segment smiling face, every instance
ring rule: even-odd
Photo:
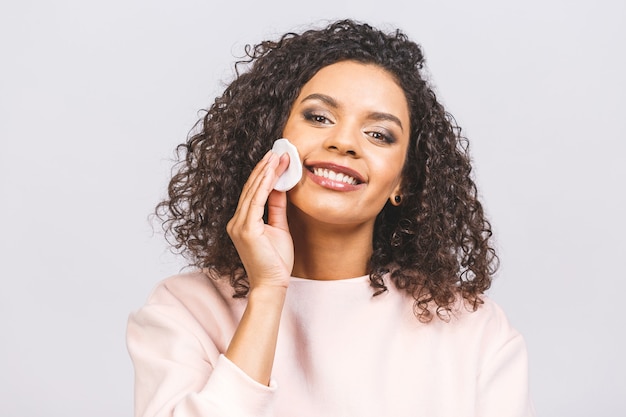
[[[308,82],[304,85],[292,108],[282,135],[291,141],[297,148],[303,161],[304,173],[302,180],[289,194],[289,201],[295,210],[290,210],[290,216],[311,217],[321,222],[340,225],[373,225],[376,217],[390,197],[400,191],[402,170],[407,152],[410,134],[410,121],[408,105],[404,93],[390,73],[377,66],[349,61],[343,61],[323,68]]]

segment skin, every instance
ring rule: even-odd
[[[299,231],[293,235],[297,254],[292,275],[311,279],[338,279],[365,275],[372,248],[372,236],[376,217],[390,196],[400,193],[401,173],[409,142],[409,110],[404,93],[389,73],[376,66],[347,61],[324,67],[304,86],[294,104],[283,133],[298,149],[305,169],[302,182],[289,193],[288,219],[291,229]],[[314,168],[329,168],[335,171],[349,174],[357,180],[357,184],[347,184],[315,175]]]
[[[292,108],[283,133],[298,149],[305,169],[302,180],[288,194],[273,190],[273,186],[289,164],[288,156],[269,153],[255,167],[243,189],[237,209],[227,228],[246,269],[250,283],[247,307],[226,353],[228,358],[254,379],[263,384],[269,383],[273,364],[280,318],[290,277],[295,276],[313,279],[342,279],[365,275],[372,250],[372,241],[375,219],[388,200],[395,204],[393,197],[401,193],[401,174],[409,142],[409,110],[404,93],[389,73],[377,66],[345,61],[324,67],[303,87]],[[351,176],[348,180],[326,177],[324,169]],[[266,201],[268,205],[268,224],[262,222]],[[292,236],[289,230],[298,230]]]

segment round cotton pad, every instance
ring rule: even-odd
[[[284,138],[282,138],[275,141],[272,148],[272,152],[281,155],[286,152],[289,156],[290,162],[287,169],[279,178],[274,188],[275,190],[283,192],[291,189],[299,182],[302,177],[302,166],[298,152],[296,147]]]

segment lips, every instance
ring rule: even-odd
[[[324,187],[334,189],[347,191],[357,189],[359,185],[365,182],[364,178],[356,171],[348,167],[327,163],[311,163],[306,165],[307,173],[310,178],[315,182]]]
[[[317,168],[313,168],[313,173],[317,176],[323,177],[335,181],[343,182],[351,185],[357,185],[357,180],[353,177],[342,173],[338,173],[329,169],[323,168],[319,168],[315,167]]]

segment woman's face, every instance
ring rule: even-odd
[[[297,147],[304,166],[303,178],[296,187],[289,192],[289,202],[299,211],[319,221],[332,224],[353,225],[369,223],[373,226],[374,220],[389,198],[400,190],[401,174],[408,148],[410,133],[409,109],[404,92],[389,73],[378,66],[363,64],[352,61],[343,61],[323,68],[308,82],[304,85],[292,108],[282,135]]]

